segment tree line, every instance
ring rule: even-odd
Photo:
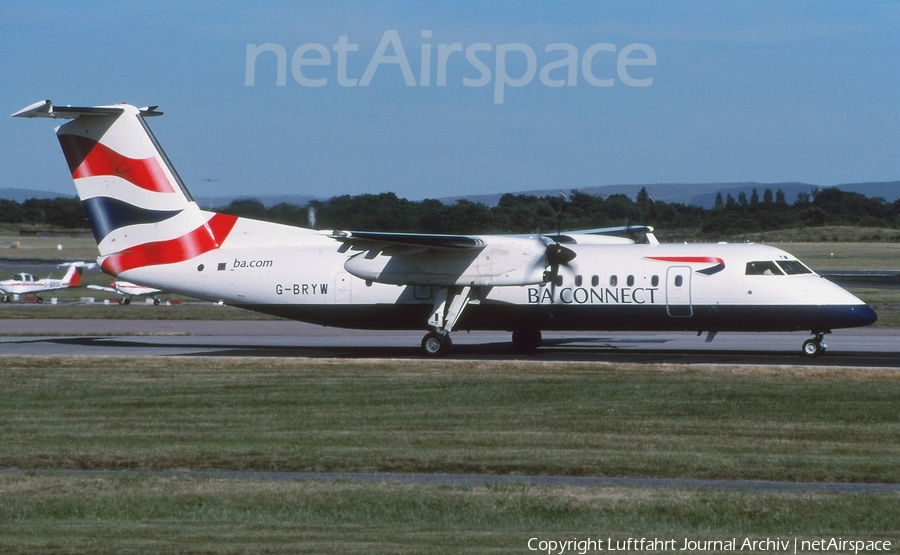
[[[216,210],[229,214],[318,229],[336,229],[456,234],[465,233],[552,233],[556,231],[643,224],[654,226],[659,232],[699,236],[709,239],[769,230],[838,225],[897,229],[900,225],[900,200],[892,202],[830,187],[801,194],[790,204],[781,190],[764,189],[760,195],[755,188],[750,194],[718,195],[713,208],[707,209],[698,206],[656,201],[643,188],[634,200],[624,195],[597,196],[574,191],[568,194],[541,196],[504,194],[495,207],[464,200],[446,205],[437,200],[410,201],[391,193],[336,196],[327,200],[315,200],[304,206],[282,203],[268,208],[256,199],[236,200]],[[79,200],[74,198],[32,199],[21,202],[0,199],[0,223],[44,225],[67,229],[88,229],[86,217]]]
[[[38,226],[50,226],[56,228],[75,230],[84,230],[89,228],[84,210],[78,198],[59,197],[50,199],[31,198],[22,202],[0,198],[0,223],[17,224],[34,224]]]
[[[629,225],[651,225],[661,232],[700,236],[709,239],[770,230],[826,226],[877,227],[891,229],[900,228],[900,200],[892,202],[834,188],[825,188],[801,194],[790,204],[781,190],[764,189],[761,194],[755,188],[750,194],[718,195],[713,208],[707,209],[693,205],[655,201],[643,188],[634,200],[624,195],[596,196],[575,191],[568,195],[544,196],[504,194],[495,207],[463,200],[447,205],[435,200],[412,201],[398,197],[393,193],[336,196],[327,200],[313,201],[304,207],[282,204],[267,208],[257,200],[236,200],[219,210],[231,214],[308,227],[312,216],[317,229],[332,229],[434,233],[554,233],[557,229],[574,230]]]

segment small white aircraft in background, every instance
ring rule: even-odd
[[[43,298],[35,294],[41,292],[80,286],[83,269],[94,267],[95,263],[74,262],[59,265],[69,267],[63,279],[48,278],[44,279],[37,279],[31,273],[17,273],[10,279],[0,281],[0,291],[3,295],[3,302],[8,303],[13,295],[34,295],[38,303],[43,302]]]
[[[55,106],[44,100],[16,112],[13,117],[72,119],[56,132],[98,245],[100,267],[110,275],[166,290],[287,318],[329,326],[368,329],[430,329],[421,342],[425,355],[447,355],[452,330],[508,330],[517,349],[530,352],[540,346],[542,330],[708,331],[707,342],[721,331],[759,332],[808,330],[813,337],[803,343],[802,352],[810,357],[825,353],[824,335],[833,329],[870,325],[878,319],[874,311],[861,300],[810,270],[789,253],[773,247],[748,244],[659,244],[649,232],[647,244],[605,235],[602,229],[556,235],[445,235],[312,230],[204,211],[196,204],[148,127],[144,118],[161,115],[155,107],[139,108],[125,104],[89,107]]]
[[[154,305],[160,305],[160,300],[155,296],[163,291],[162,290],[150,287],[144,286],[121,280],[116,280],[111,283],[109,287],[97,285],[88,285],[87,288],[101,291],[118,294],[123,296],[122,304],[126,305],[130,304],[133,297],[140,296],[148,296],[152,297]]]

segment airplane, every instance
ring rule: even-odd
[[[610,235],[610,230],[588,230],[550,235],[452,235],[307,229],[200,210],[151,131],[146,119],[161,115],[156,106],[140,108],[126,104],[80,107],[56,106],[46,99],[18,111],[11,117],[69,119],[55,130],[98,245],[100,268],[112,276],[178,293],[295,320],[336,327],[370,329],[419,329],[427,332],[420,345],[425,356],[447,356],[452,344],[450,333],[455,330],[511,330],[514,349],[530,354],[540,346],[543,331],[705,331],[709,342],[720,332],[808,332],[813,336],[802,344],[802,354],[817,357],[826,351],[824,336],[834,329],[871,325],[878,315],[860,299],[823,278],[787,252],[774,247],[751,244],[660,244],[647,226],[645,243]]]
[[[109,287],[91,284],[87,286],[88,288],[101,291],[118,294],[123,296],[122,305],[130,305],[132,297],[149,295],[153,300],[153,305],[160,305],[160,300],[155,296],[162,292],[160,289],[144,286],[121,280],[116,280],[111,283]]]
[[[38,303],[43,303],[43,297],[34,294],[41,292],[79,286],[81,282],[81,275],[85,267],[94,267],[92,263],[76,262],[59,265],[69,267],[63,279],[37,279],[31,273],[17,273],[10,279],[0,281],[0,292],[3,296],[3,303],[10,303],[13,295],[34,295]]]

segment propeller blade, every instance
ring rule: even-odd
[[[557,243],[548,246],[545,252],[545,257],[550,267],[549,272],[545,272],[545,279],[550,282],[551,292],[551,303],[555,303],[555,290],[557,286],[559,274],[559,265],[566,265],[576,257],[576,253],[572,250]]]

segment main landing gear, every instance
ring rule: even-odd
[[[434,329],[426,334],[421,343],[422,352],[426,357],[446,357],[452,345],[450,333],[467,305],[471,302],[477,303],[480,292],[477,288],[468,286],[458,287],[441,287],[436,294],[433,311],[428,320],[428,325]],[[541,330],[535,329],[522,329],[513,332],[512,339],[515,350],[520,353],[533,353],[540,345],[542,338]]]
[[[442,333],[438,331],[432,331],[424,336],[421,346],[423,351],[427,356],[434,357],[443,357],[447,355],[450,347],[452,346],[452,341],[449,333]]]
[[[825,352],[828,346],[824,343],[824,334],[828,332],[814,332],[814,337],[804,342],[802,346],[802,351],[805,356],[812,357],[822,356]]]
[[[455,325],[463,311],[470,301],[478,297],[478,291],[469,286],[460,287],[441,287],[436,294],[433,311],[428,320],[428,325],[434,329],[424,336],[421,346],[424,355],[431,357],[443,357],[447,355],[452,343],[449,333]]]

